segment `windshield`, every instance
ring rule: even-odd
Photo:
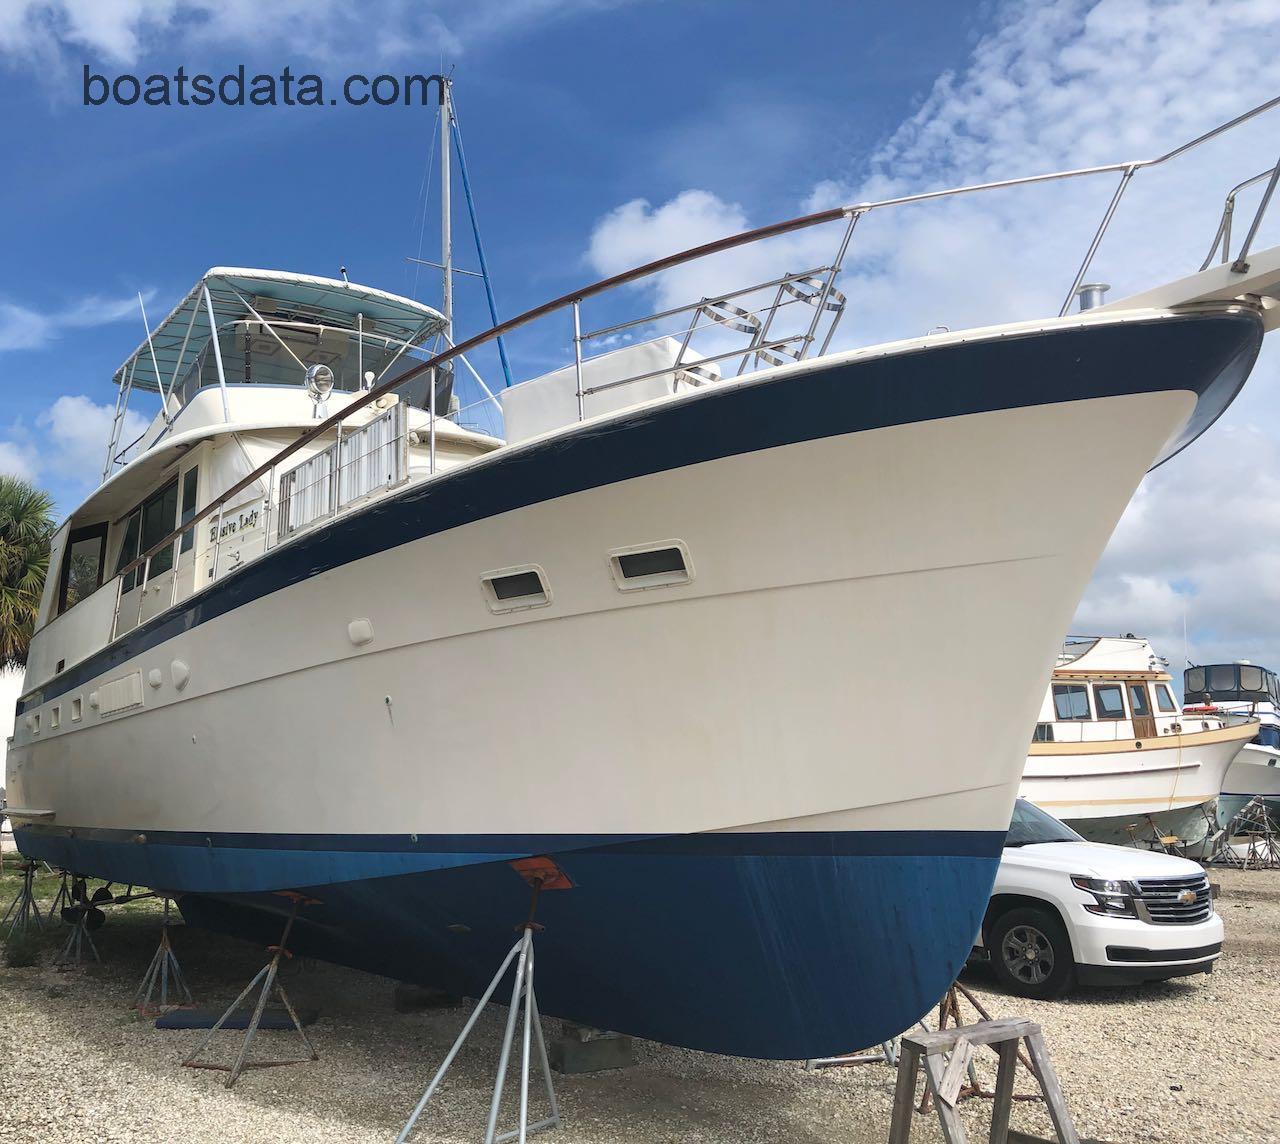
[[[1061,822],[1024,799],[1020,798],[1016,801],[1005,844],[1007,846],[1023,846],[1031,844],[1084,841],[1082,837]]]

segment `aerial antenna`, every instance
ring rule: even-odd
[[[339,270],[340,274],[345,285],[350,285],[346,265],[340,265]]]

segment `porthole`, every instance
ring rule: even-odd
[[[488,608],[497,615],[549,605],[552,597],[545,571],[537,565],[525,565],[495,570],[482,574],[481,583]]]
[[[617,549],[609,553],[610,566],[616,586],[623,591],[640,590],[677,585],[690,582],[693,578],[693,568],[687,547],[682,541],[671,540]]]

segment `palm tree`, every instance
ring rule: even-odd
[[[0,474],[0,668],[25,665],[50,559],[50,541],[53,531],[53,502],[49,495],[21,478]]]

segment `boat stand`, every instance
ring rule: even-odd
[[[318,1054],[308,1038],[294,1009],[278,979],[281,958],[293,958],[286,945],[301,903],[314,904],[314,900],[295,893],[288,893],[293,903],[278,944],[266,947],[273,956],[212,1027],[196,1049],[183,1063],[184,1067],[201,1068],[228,1072],[224,1087],[231,1088],[243,1072],[249,1069],[274,1067],[304,1063],[318,1059]],[[248,1050],[258,1031],[266,1004],[273,990],[278,995],[306,1049],[308,1056],[283,1060],[247,1061]],[[237,1011],[242,1003],[261,982],[261,989],[238,1054],[232,1066],[197,1060],[218,1031]]]
[[[1039,1026],[1026,1018],[1010,1017],[957,1026],[933,1032],[910,1032],[903,1034],[888,1144],[908,1144],[912,1125],[916,1079],[923,1063],[927,1090],[935,1103],[944,1140],[949,1144],[965,1144],[967,1138],[956,1105],[975,1048],[984,1044],[997,1051],[999,1062],[989,1137],[991,1144],[1007,1144],[1015,1078],[1021,1042],[1025,1042],[1032,1074],[1038,1081],[1059,1144],[1081,1144]]]
[[[17,932],[24,932],[30,928],[43,929],[45,925],[45,917],[42,913],[34,895],[33,881],[38,865],[34,860],[26,859],[19,868],[23,875],[23,880],[17,894],[0,920],[0,928],[7,927],[6,939],[11,938]]]
[[[170,899],[165,897],[160,942],[136,994],[134,1004],[140,1014],[151,1016],[160,1014],[169,1007],[168,997],[171,980],[177,995],[184,999],[177,1004],[193,1005],[194,1001],[181,970],[170,941]],[[152,997],[158,984],[159,994],[156,1005],[152,1006]]]
[[[510,949],[397,1138],[396,1144],[405,1144],[428,1103],[436,1091],[512,963],[516,962],[515,975],[483,1144],[501,1144],[512,1139],[524,1144],[528,1136],[560,1124],[561,1116],[552,1078],[534,987],[534,933],[542,928],[534,920],[539,894],[544,889],[569,889],[573,882],[548,858],[519,860],[510,864],[532,888],[532,899],[528,917],[520,927],[522,936]],[[519,1120],[515,1129],[498,1134],[497,1124],[518,1018],[523,1008],[523,1023],[521,1045]],[[531,1061],[531,1042],[535,1045],[549,1105],[549,1115],[533,1123],[529,1123],[529,1088]]]
[[[60,883],[59,888],[48,913],[50,919],[62,917],[62,910],[74,905],[75,900],[72,893],[72,874],[65,868],[59,868]]]
[[[949,1022],[952,1029],[965,1025],[961,1009],[961,1000],[967,1002],[976,1015],[976,1024],[996,1020],[971,991],[957,981],[949,989],[939,1004],[937,1033],[947,1031]],[[967,1083],[959,1087],[954,1104],[973,1097],[995,1100],[996,1092],[983,1086],[971,1056],[965,1067]],[[1019,1047],[1015,1064],[1021,1064],[1034,1079],[1035,1073],[1032,1061],[1026,1051]],[[932,1093],[927,1086],[919,1102],[918,1111],[923,1114],[931,1110],[933,1099]],[[1010,1091],[1010,1101],[1037,1101],[1042,1099],[1041,1093],[1015,1094]],[[920,1031],[926,1033],[932,1032],[924,1020],[918,1023]]]
[[[896,1066],[899,1056],[899,1036],[882,1043],[877,1047],[853,1053],[828,1057],[807,1059],[804,1063],[805,1071],[811,1071],[828,1067],[843,1067],[883,1063]]]
[[[1224,831],[1217,847],[1207,860],[1208,863],[1242,869],[1280,869],[1280,827],[1263,796],[1253,796],[1234,816]]]

